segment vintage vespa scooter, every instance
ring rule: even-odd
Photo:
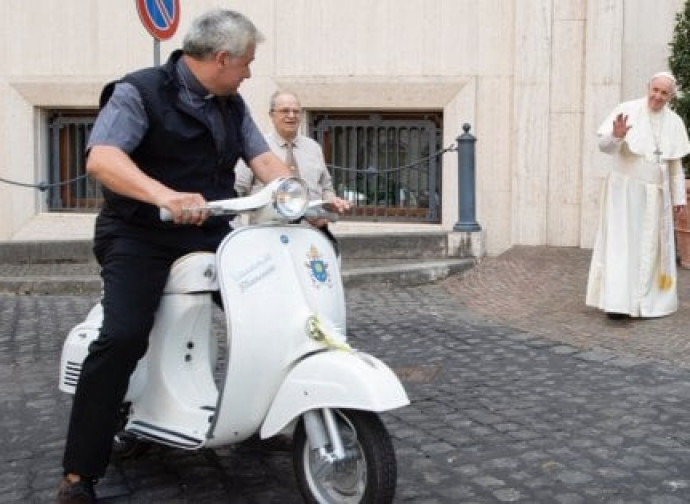
[[[393,500],[397,477],[395,455],[390,437],[377,413],[410,404],[403,387],[390,368],[373,356],[353,349],[347,344],[345,300],[338,263],[332,246],[322,233],[307,224],[289,224],[319,206],[308,207],[306,186],[300,179],[286,178],[274,181],[252,196],[208,203],[211,214],[255,214],[258,224],[237,228],[221,244],[216,253],[194,253],[180,259],[173,265],[150,337],[149,349],[132,376],[123,409],[123,437],[128,443],[153,442],[190,450],[234,444],[256,435],[264,439],[280,434],[292,435],[294,467],[299,489],[307,503],[385,503]],[[90,344],[97,337],[102,318],[100,303],[68,334],[61,357],[60,390],[73,394]],[[225,328],[221,339],[214,331],[212,294],[219,290],[223,301]]]

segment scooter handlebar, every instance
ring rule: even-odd
[[[308,208],[303,217],[317,219],[324,218],[331,222],[336,222],[339,218],[339,214],[325,210],[323,207]],[[160,220],[164,222],[169,222],[173,220],[173,214],[166,208],[159,208],[159,214]],[[201,207],[204,209],[209,210],[210,215],[222,215],[231,213],[215,207]]]
[[[298,191],[293,195],[289,194],[294,188],[294,184],[291,180],[300,180],[293,177],[275,179],[259,191],[250,195],[222,200],[216,200],[207,202],[207,206],[191,209],[194,210],[207,210],[210,216],[229,215],[240,214],[255,211],[260,211],[268,207],[275,208],[276,198],[280,195],[288,195],[287,200],[298,198],[306,199],[307,189],[303,181],[298,182],[303,188],[302,192]],[[168,209],[160,207],[159,210],[159,216],[161,220],[166,222],[174,220],[173,215]],[[316,204],[322,204],[322,202]]]
[[[208,211],[209,215],[211,216],[230,215],[234,213],[233,211],[216,205],[209,205],[200,207],[190,208],[190,210],[195,211],[204,210]],[[168,222],[173,220],[173,214],[166,208],[161,207],[159,210],[159,216],[161,221]]]
[[[309,203],[304,215],[305,218],[322,219],[326,219],[331,222],[335,222],[339,220],[339,213],[329,211],[324,208],[324,205],[328,203],[323,200],[314,200]]]
[[[339,218],[339,214],[332,212],[327,211],[323,209],[309,209],[305,212],[304,217],[310,219],[326,219],[330,222],[336,222]]]

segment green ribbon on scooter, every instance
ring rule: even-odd
[[[317,313],[309,317],[307,324],[309,336],[316,341],[323,343],[329,348],[350,352],[353,351],[349,344],[339,341],[332,337],[328,328],[325,327]]]

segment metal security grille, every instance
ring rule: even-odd
[[[311,134],[322,146],[325,158],[333,179],[334,188],[339,196],[352,202],[354,207],[352,215],[361,220],[383,220],[441,222],[441,177],[442,157],[438,154],[441,149],[441,113],[366,113],[318,112],[311,114]]]
[[[86,175],[85,166],[85,150],[90,132],[97,112],[93,112],[57,112],[52,114],[48,121],[50,142],[49,147],[49,173],[48,206],[51,211],[69,211],[88,212],[95,211],[100,207],[102,200],[100,184]]]
[[[441,129],[442,113],[375,113],[313,112],[311,116],[311,134],[322,146],[337,194],[353,203],[353,210],[349,219],[439,223],[441,219],[441,172],[442,168]],[[96,116],[96,111],[58,111],[51,115],[48,122],[50,135],[48,204],[51,211],[63,211],[88,212],[97,211],[102,202],[100,184],[85,174],[85,150],[88,138]]]

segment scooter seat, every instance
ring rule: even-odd
[[[197,292],[206,292],[217,291],[219,288],[218,278],[215,261],[215,254],[210,252],[195,252],[182,257],[173,263],[166,285],[164,289],[164,294],[179,294]]]

